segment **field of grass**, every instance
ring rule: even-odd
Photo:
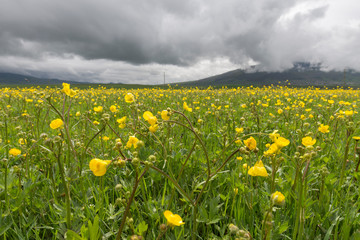
[[[90,88],[78,89],[65,84],[62,88],[0,88],[0,239],[175,239],[355,239],[360,239],[360,175],[358,170],[360,161],[360,121],[358,111],[360,90],[273,87],[259,88],[254,87],[209,89],[152,89]]]

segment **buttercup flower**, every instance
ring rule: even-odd
[[[280,192],[277,191],[271,195],[271,199],[274,205],[276,205],[283,206],[285,203],[285,196]]]
[[[116,106],[112,105],[111,107],[110,105],[110,111],[113,112],[117,112],[117,110]]]
[[[68,96],[72,97],[76,95],[77,91],[70,89],[70,84],[64,83],[62,85],[63,87],[62,92],[66,94]]]
[[[157,118],[154,116],[153,115],[150,111],[146,111],[145,113],[144,111],[143,118],[151,125],[155,125],[157,122]]]
[[[125,96],[125,102],[127,103],[131,103],[135,101],[135,98],[133,94],[131,93],[127,93]]]
[[[183,106],[184,110],[191,112],[192,112],[192,108],[188,107],[187,103],[185,102],[184,101]]]
[[[256,149],[257,142],[256,141],[253,137],[251,137],[243,141],[245,145],[248,149],[252,151],[252,150]]]
[[[264,166],[262,161],[260,159],[255,165],[248,170],[248,174],[252,176],[258,176],[267,177],[268,175],[268,174],[265,167]]]
[[[121,128],[122,129],[126,127],[126,118],[128,117],[125,116],[119,119],[117,119],[117,123],[119,123],[119,128]]]
[[[185,224],[182,220],[182,219],[179,215],[175,214],[174,215],[171,211],[167,210],[164,213],[164,215],[167,220],[167,224],[172,227],[176,226],[180,226],[184,224]]]
[[[280,149],[290,144],[290,141],[289,140],[282,137],[278,137],[275,141],[275,145],[276,144],[279,149],[280,147]]]
[[[19,144],[23,145],[27,143],[27,140],[22,138],[21,137],[18,141]]]
[[[95,176],[103,176],[106,172],[107,169],[107,165],[111,163],[111,160],[102,160],[97,158],[90,160],[89,167],[91,171],[92,171]]]
[[[329,125],[325,125],[321,124],[318,129],[320,132],[325,133],[329,133]]]
[[[149,128],[149,131],[153,133],[157,131],[158,127],[158,124],[153,124],[155,125],[151,125]]]
[[[241,134],[244,130],[243,128],[235,128],[235,130],[237,134]]]
[[[137,146],[138,141],[139,143],[139,139],[134,136],[130,136],[128,141],[126,145],[127,148],[131,148],[133,145],[135,149]]]
[[[94,111],[97,112],[102,112],[103,111],[103,107],[101,106],[97,106],[99,107],[94,107]]]
[[[56,119],[54,120],[50,123],[50,127],[53,129],[61,128],[63,125],[63,121],[60,119]]]
[[[277,130],[274,131],[270,134],[269,135],[270,138],[274,143],[279,136],[280,138],[280,134],[276,133],[279,131]]]
[[[161,113],[161,116],[163,120],[168,121],[170,119],[170,115],[168,111],[167,110],[163,110]]]
[[[310,136],[302,138],[302,144],[305,146],[311,146],[315,144],[316,143],[316,139],[312,139],[312,137],[308,137]]]
[[[15,157],[21,154],[21,150],[14,148],[13,148],[9,150],[9,153],[10,155]]]

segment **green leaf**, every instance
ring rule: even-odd
[[[77,233],[71,230],[68,230],[65,235],[65,239],[72,240],[85,240],[85,238],[83,238],[77,234]]]
[[[99,222],[99,218],[97,214],[94,219],[94,221],[92,224],[90,220],[88,222],[89,227],[88,228],[89,230],[90,240],[96,240],[100,239],[100,235]]]
[[[288,222],[284,222],[279,228],[278,232],[280,233],[278,234],[281,234],[287,230],[289,226],[288,227]]]
[[[148,224],[145,223],[145,221],[143,221],[137,226],[136,230],[137,234],[142,236],[144,232],[145,233],[146,232],[148,228]]]

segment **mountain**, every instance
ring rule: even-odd
[[[72,84],[79,84],[79,82],[70,81],[64,80],[54,79],[42,78],[38,78],[30,76],[23,75],[10,73],[0,73],[0,85],[55,85],[60,84],[64,82]]]
[[[293,67],[284,71],[278,72],[274,72],[258,71],[254,69],[245,70],[239,69],[231,71],[218,75],[194,81],[179,83],[182,86],[223,86],[235,86],[233,85],[248,86],[252,85],[257,86],[261,86],[274,84],[275,85],[285,85],[289,83],[293,86],[328,86],[332,87],[337,86],[343,86],[360,87],[360,72],[348,69],[345,71],[321,71],[321,64],[299,63],[295,63]]]

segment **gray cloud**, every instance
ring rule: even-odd
[[[211,74],[221,73],[212,70],[224,71],[230,68],[244,67],[256,63],[263,69],[276,70],[288,67],[295,61],[320,61],[330,67],[352,67],[360,70],[357,51],[360,40],[359,31],[360,23],[354,11],[347,15],[348,9],[343,8],[343,14],[337,15],[339,7],[335,0],[289,0],[285,1],[269,0],[248,1],[244,0],[188,0],[180,1],[108,0],[104,1],[86,0],[77,0],[72,2],[39,0],[30,1],[22,0],[3,0],[0,10],[0,70],[8,69],[37,72],[54,71],[53,75],[82,80],[89,77],[96,81],[108,81],[120,75],[119,81],[128,81],[149,82],[142,78],[160,78],[161,72],[171,69],[176,80],[191,80]],[[200,69],[208,65],[207,73],[200,74],[194,69],[195,65]],[[354,22],[352,26],[344,25],[350,21]],[[328,20],[337,17],[337,22]],[[332,27],[327,26],[329,22]]]

